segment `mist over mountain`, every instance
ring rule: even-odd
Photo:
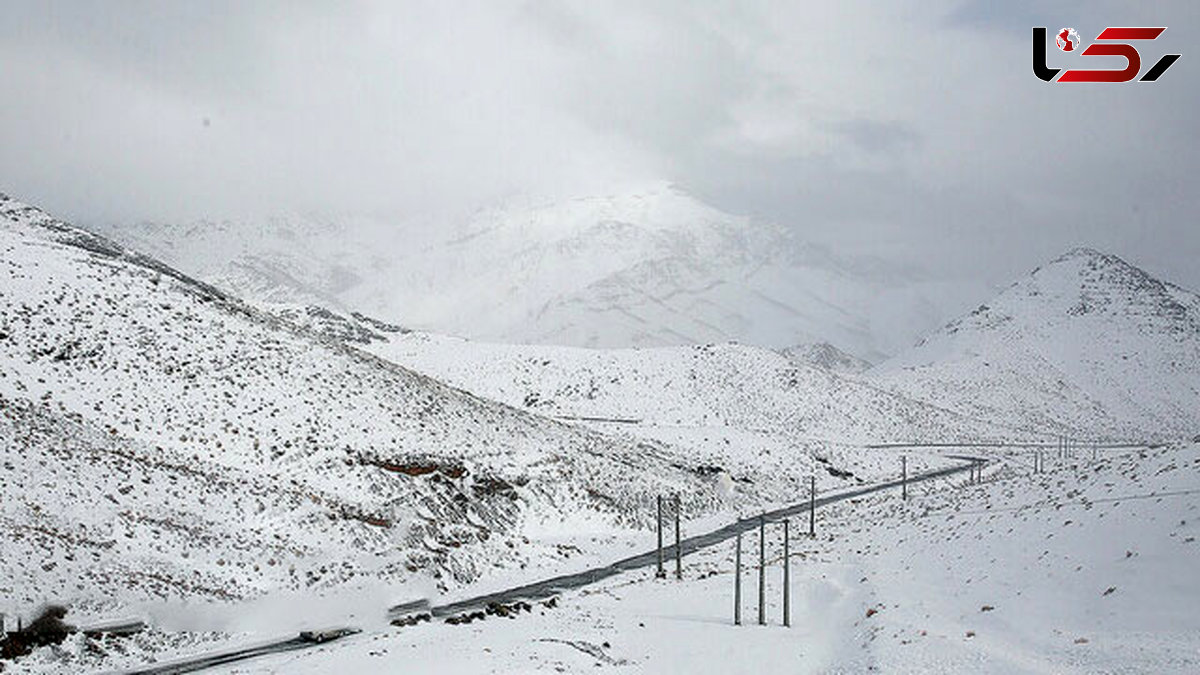
[[[443,223],[390,223],[367,219],[294,216],[246,222],[230,221],[109,226],[106,232],[252,302],[274,305],[317,304],[347,312],[359,311],[409,327],[492,341],[596,347],[665,346],[730,341],[777,348],[825,341],[859,358],[878,361],[911,345],[923,333],[991,293],[982,283],[940,280],[913,268],[870,257],[850,256],[798,239],[795,228],[721,212],[673,185],[661,182],[618,193],[542,203],[525,198],[482,210],[462,220]]]

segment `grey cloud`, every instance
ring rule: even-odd
[[[874,3],[862,1],[801,6],[764,2],[715,3],[256,3],[8,2],[0,26],[0,186],[80,221],[185,218],[308,209],[396,214],[477,206],[512,192],[581,193],[645,179],[667,178],[728,210],[770,217],[830,246],[864,251],[954,274],[1001,282],[1074,244],[1109,248],[1185,284],[1199,288],[1197,201],[1188,179],[1200,170],[1194,120],[1200,108],[1191,48],[1200,29],[1197,3],[1000,3],[969,1]],[[1183,52],[1182,59],[1159,84],[1077,88],[1043,84],[1029,73],[1029,27],[1060,22],[1091,32],[1103,24],[1170,25],[1157,49]]]

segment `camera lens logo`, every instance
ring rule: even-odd
[[[1057,47],[1064,52],[1071,52],[1077,50],[1080,43],[1080,38],[1075,28],[1062,28],[1057,34],[1056,39]]]

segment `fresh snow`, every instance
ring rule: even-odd
[[[1094,462],[1089,451],[1047,459],[1045,473],[1031,474],[1028,453],[995,453],[980,485],[969,485],[961,475],[914,490],[906,503],[894,491],[834,507],[820,516],[816,540],[803,537],[803,523],[792,522],[791,628],[781,627],[781,529],[774,523],[768,528],[767,626],[757,626],[757,535],[743,538],[743,626],[732,626],[732,543],[686,559],[685,580],[654,580],[652,571],[631,572],[586,589],[563,593],[554,609],[535,603],[533,613],[454,626],[439,622],[365,633],[299,653],[269,656],[212,670],[216,673],[408,672],[412,673],[667,672],[689,673],[784,672],[1192,673],[1200,666],[1200,581],[1193,572],[1200,559],[1200,482],[1200,446],[1101,452]],[[204,651],[199,645],[173,645],[171,635],[149,635],[130,653],[102,661],[78,647],[41,651],[32,662],[44,673],[65,673],[96,665],[142,664],[147,653],[177,657]]]
[[[3,303],[0,307],[0,442],[6,555],[0,556],[1,579],[22,581],[3,596],[20,607],[45,600],[144,600],[184,594],[213,599],[235,598],[269,589],[321,589],[356,580],[399,580],[431,574],[444,589],[541,554],[536,547],[517,546],[525,522],[585,515],[612,526],[644,526],[647,502],[655,493],[681,491],[693,514],[724,507],[716,483],[668,449],[615,439],[484,400],[274,319],[168,269],[5,198],[0,203]],[[112,570],[66,586],[63,581],[95,563]],[[156,571],[158,583],[147,584],[119,569]],[[73,541],[79,546],[75,562],[54,562]],[[755,501],[769,494],[747,483],[742,494]]]
[[[572,672],[616,668],[631,672],[862,672],[1194,672],[1200,647],[1195,533],[1200,447],[1178,441],[1200,433],[1200,298],[1110,256],[1086,249],[1069,252],[903,353],[873,367],[844,351],[880,357],[855,294],[879,291],[855,271],[771,257],[773,228],[721,214],[666,186],[643,193],[481,213],[457,245],[472,266],[438,272],[463,283],[451,292],[427,272],[445,241],[422,242],[399,258],[416,263],[401,301],[470,298],[460,309],[480,323],[467,333],[549,343],[673,345],[614,349],[488,342],[428,332],[358,313],[387,289],[388,268],[338,246],[328,227],[292,233],[298,242],[329,242],[330,254],[301,259],[275,222],[239,247],[207,231],[155,234],[176,260],[190,258],[188,241],[207,241],[217,265],[199,279],[0,194],[0,610],[28,617],[41,601],[64,602],[77,625],[140,615],[152,628],[132,638],[73,638],[13,663],[16,672],[71,673],[129,667],[291,636],[302,629],[351,624],[365,632],[308,650],[225,666],[212,672]],[[388,627],[385,609],[419,597],[442,603],[601,565],[650,548],[655,495],[682,495],[685,536],[806,498],[811,475],[822,493],[896,478],[903,455],[912,473],[955,464],[964,453],[989,459],[984,484],[968,486],[963,475],[915,486],[906,504],[893,491],[834,505],[819,512],[819,538],[793,541],[792,628],[729,625],[732,549],[726,544],[688,557],[686,581],[656,582],[648,571],[631,572],[561,597],[514,620]],[[770,288],[851,289],[831,315],[802,311],[779,335],[758,334],[750,316],[776,324],[749,291]],[[1090,442],[1142,443],[1135,448],[1042,449],[1048,472],[1031,474],[1034,445],[1052,445],[1059,434]],[[614,270],[571,267],[619,243]],[[714,330],[668,336],[676,316],[707,321]],[[706,281],[756,265],[735,290]],[[754,576],[746,573],[744,619],[753,625]],[[777,565],[769,582],[772,623],[780,613]],[[539,293],[535,311],[511,294],[518,285]],[[779,351],[727,340],[749,334]],[[753,534],[744,541],[748,568],[756,551]]]
[[[1058,428],[1112,438],[1190,438],[1200,434],[1200,295],[1160,281],[1115,256],[1078,248],[1038,269],[974,311],[927,337],[917,347],[877,366],[870,373],[876,381],[900,393],[977,417],[1011,420],[1027,428]]]

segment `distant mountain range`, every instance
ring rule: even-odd
[[[906,348],[925,332],[992,293],[986,286],[936,280],[916,270],[873,258],[849,257],[799,239],[791,228],[721,212],[668,183],[657,183],[640,190],[540,204],[517,201],[478,212],[463,222],[388,223],[357,218],[284,217],[254,221],[224,221],[108,227],[108,235],[259,305],[319,305],[345,313],[360,311],[403,326],[483,340],[596,347],[646,347],[734,341],[777,349],[826,342],[860,359],[877,362]]]

